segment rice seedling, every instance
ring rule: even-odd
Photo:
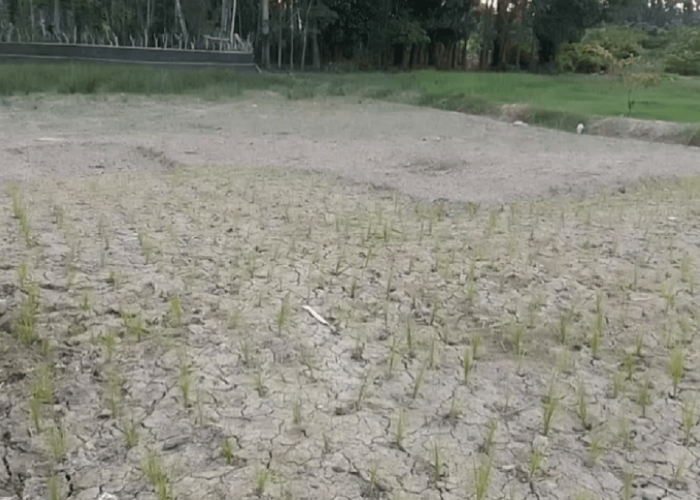
[[[431,456],[432,471],[431,479],[434,484],[441,480],[443,476],[442,456],[441,449],[438,443],[434,441]]]
[[[371,375],[368,370],[363,377],[361,385],[359,389],[357,398],[355,404],[355,408],[359,411],[362,407],[365,399],[367,395],[369,385],[371,381]]]
[[[590,341],[591,356],[595,359],[599,359],[599,354],[602,342],[602,330],[597,327],[597,321],[592,329]]]
[[[634,493],[634,475],[632,471],[628,470],[623,470],[623,484],[620,495],[622,500],[632,500]]]
[[[495,450],[495,442],[496,434],[498,426],[498,420],[492,419],[488,422],[486,433],[484,437],[483,441],[479,447],[479,451],[487,455],[492,455]]]
[[[29,285],[30,283],[30,279],[28,267],[26,263],[22,262],[19,266],[17,272],[18,278],[18,282],[20,290],[26,293],[28,292]]]
[[[392,341],[389,352],[387,363],[387,379],[391,379],[393,377],[393,373],[396,366],[397,357],[398,351],[398,342],[396,334],[392,334]]]
[[[427,360],[428,365],[428,369],[434,369],[436,366],[436,339],[432,337],[430,343]]]
[[[127,336],[132,337],[136,337],[137,341],[140,343],[147,331],[144,320],[140,312],[132,313],[122,310],[121,315],[122,321],[126,331]]]
[[[643,358],[644,354],[643,349],[644,351],[644,333],[642,332],[635,336],[634,347],[634,355],[639,359]]]
[[[638,359],[634,354],[630,353],[626,353],[622,361],[622,365],[627,381],[632,381],[636,372],[636,370]]]
[[[450,407],[445,417],[447,420],[451,420],[453,421],[459,418],[462,414],[462,408],[456,391],[453,392],[450,403]]]
[[[174,500],[174,495],[172,482],[160,458],[152,452],[149,452],[142,464],[142,473],[153,487],[158,500]]]
[[[612,383],[612,391],[610,395],[613,399],[617,399],[624,388],[626,378],[623,372],[618,371],[613,374]]]
[[[272,478],[272,471],[267,467],[258,467],[255,471],[255,480],[254,495],[258,497],[263,497]]]
[[[122,387],[123,379],[115,367],[110,367],[107,380],[107,386],[105,390],[105,399],[107,406],[113,417],[117,417],[120,412],[120,408],[122,400]]]
[[[473,364],[472,354],[471,349],[468,347],[466,347],[462,359],[462,380],[464,384],[467,384],[469,376],[471,372]]]
[[[168,316],[169,322],[171,326],[176,327],[180,326],[182,322],[182,309],[180,299],[177,295],[170,298],[170,308],[168,312]]]
[[[571,317],[569,311],[560,314],[558,325],[558,338],[561,344],[565,346],[569,346],[570,334],[570,327]]]
[[[259,366],[255,374],[254,381],[254,388],[260,397],[264,397],[268,394],[269,390],[265,383],[266,375],[262,366]]]
[[[577,393],[576,413],[581,422],[584,429],[589,429],[590,427],[588,408],[588,396],[585,385],[582,383],[580,383]]]
[[[540,446],[533,446],[531,452],[528,474],[531,481],[540,473],[543,465],[544,453]]]
[[[483,339],[481,335],[476,334],[471,337],[472,359],[474,360],[478,360],[481,354],[481,346],[483,342]]]
[[[510,323],[511,336],[511,340],[514,350],[515,354],[519,357],[525,355],[524,341],[525,343],[525,329],[524,325],[520,324],[513,318]]]
[[[328,435],[325,431],[322,435],[323,444],[323,448],[322,449],[324,454],[327,454],[332,452],[333,448],[333,444],[332,439],[329,434]]]
[[[415,376],[411,394],[412,399],[416,399],[417,396],[422,386],[424,379],[425,372],[428,364],[427,358],[422,364],[416,376]]]
[[[61,422],[59,421],[53,426],[49,428],[45,435],[45,442],[50,459],[54,462],[58,464],[60,463],[65,459],[68,452],[68,441]]]
[[[486,459],[481,460],[477,466],[476,460],[473,465],[474,475],[474,491],[473,495],[476,500],[485,500],[488,496],[493,466],[493,455],[489,454]]]
[[[628,449],[632,447],[632,435],[630,427],[630,422],[628,418],[623,415],[618,418],[617,436],[623,447]]]
[[[548,390],[548,393],[544,399],[543,406],[543,421],[542,434],[547,437],[552,427],[553,420],[559,405],[559,400],[556,392],[555,379],[553,377]]]
[[[138,239],[142,254],[144,258],[145,263],[148,264],[152,263],[152,260],[155,248],[151,238],[145,231],[138,231]]]
[[[605,450],[605,443],[600,433],[596,433],[590,436],[590,442],[587,457],[588,464],[592,466],[596,465],[599,461]]]
[[[54,396],[54,372],[53,365],[46,363],[40,363],[36,369],[31,384],[31,391],[32,397],[42,404],[53,404]]]
[[[641,411],[641,415],[644,419],[646,416],[646,411],[648,407],[651,403],[651,383],[648,377],[640,385],[638,390],[637,399],[637,403],[639,404]]]
[[[115,352],[117,347],[117,333],[111,328],[101,337],[101,341],[105,348],[105,360],[107,364],[111,363]]]
[[[437,298],[433,301],[433,306],[431,312],[429,323],[430,326],[433,326],[438,318],[438,314],[442,305],[441,299]]]
[[[668,315],[671,310],[675,307],[676,297],[676,292],[674,282],[668,281],[664,286],[661,293],[662,297],[664,301],[664,312]]]
[[[107,283],[111,284],[115,289],[119,289],[121,285],[123,278],[123,274],[119,271],[111,270],[109,275],[107,279]]]
[[[684,399],[681,409],[681,426],[683,433],[683,441],[686,446],[689,445],[694,438],[694,432],[699,420],[698,414],[697,401],[694,397],[689,397]]]
[[[234,447],[230,439],[228,437],[223,440],[222,446],[222,454],[227,465],[233,465],[235,461]]]
[[[299,426],[302,422],[302,404],[301,400],[299,396],[294,398],[292,405],[292,416],[293,424]]]
[[[688,464],[689,456],[686,450],[678,455],[677,461],[671,464],[672,468],[673,476],[674,481],[676,486],[684,482]]]
[[[39,302],[39,288],[37,284],[33,284],[27,287],[27,294],[20,304],[18,314],[14,321],[13,329],[20,341],[26,345],[31,345],[39,340],[36,330],[40,305]]]
[[[50,500],[64,500],[66,497],[64,493],[63,483],[60,477],[55,474],[51,474],[48,480],[47,487],[48,495]]]
[[[124,436],[125,446],[127,450],[134,448],[138,445],[139,441],[138,427],[132,416],[129,420],[123,420],[121,424],[121,430]]]
[[[681,346],[677,346],[671,351],[669,362],[669,369],[672,380],[673,388],[672,397],[676,398],[678,395],[678,388],[684,376],[685,354],[683,349]]]
[[[178,384],[182,397],[184,407],[188,409],[191,405],[191,395],[193,387],[193,381],[190,363],[186,356],[183,353],[179,358],[179,369]]]
[[[374,498],[378,493],[378,464],[374,463],[369,470],[369,478],[367,490],[366,495],[362,495],[370,498]]]
[[[289,299],[289,294],[287,294],[283,300],[280,306],[277,317],[277,332],[280,336],[284,327],[288,324],[290,316],[291,310]]]
[[[401,411],[398,417],[394,437],[394,443],[399,449],[404,450],[403,445],[405,438],[408,417],[404,411]]]
[[[34,428],[34,430],[39,434],[42,430],[42,411],[43,405],[42,401],[33,395],[29,400],[29,406],[30,418]]]

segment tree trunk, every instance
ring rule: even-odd
[[[290,9],[290,71],[293,71],[294,63],[294,4],[293,0],[291,0]]]
[[[30,12],[30,41],[33,41],[34,39],[35,21],[35,17],[33,0],[29,0]]]
[[[53,26],[54,33],[56,36],[60,36],[61,28],[61,12],[59,2],[59,0],[55,0],[54,3]]]
[[[282,30],[283,22],[282,9],[279,5],[278,20],[278,61],[277,66],[278,64],[278,69],[281,69],[282,63]]]
[[[149,43],[149,32],[151,24],[152,10],[151,8],[152,0],[146,0],[146,10],[147,8],[144,35],[144,47],[148,47]]]
[[[219,35],[220,39],[224,38],[227,30],[228,22],[228,0],[222,0],[221,7],[221,17]],[[222,48],[220,46],[220,51]]]
[[[313,58],[313,68],[316,70],[320,70],[320,54],[318,42],[318,35],[317,22],[314,18],[312,29],[312,36]]]
[[[270,65],[270,51],[269,28],[269,0],[260,0],[262,8],[261,10],[262,16],[263,47],[263,52],[262,56],[263,64],[266,69],[269,69]]]
[[[312,6],[314,0],[308,0],[308,4],[307,9],[305,14],[304,25],[303,42],[302,46],[301,67],[301,71],[304,72],[305,68],[306,53],[307,47],[308,31],[309,17],[309,13]]]
[[[237,0],[233,0],[232,12],[231,21],[230,33],[229,40],[230,38],[231,50],[233,47],[234,38],[235,24],[235,20],[237,8]]]
[[[181,5],[179,0],[175,0],[175,4],[176,16],[179,22],[181,31],[184,38],[185,46],[186,46],[189,38],[184,17],[182,13]]]

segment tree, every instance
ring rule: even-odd
[[[393,20],[389,26],[389,31],[391,42],[396,46],[402,50],[402,69],[407,69],[409,63],[411,51],[414,45],[429,43],[430,39],[417,21],[409,20]]]
[[[562,42],[574,42],[580,37],[585,29],[594,25],[602,19],[601,4],[596,0],[532,0],[534,11],[534,25],[533,32],[539,44],[539,64],[544,65],[549,65],[555,61],[557,51]]]

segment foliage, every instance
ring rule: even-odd
[[[609,66],[613,64],[615,59],[612,54],[597,42],[590,43],[567,43],[562,45],[557,61],[560,71],[580,73],[595,73],[606,70]]]
[[[635,90],[640,87],[647,88],[653,87],[658,85],[660,80],[660,74],[652,72],[630,72],[622,76],[622,80],[627,90],[628,115],[631,115],[633,107],[635,103],[634,98],[633,100]]]
[[[582,44],[589,44],[596,43],[611,55],[617,59],[626,59],[630,57],[638,57],[644,52],[643,45],[650,35],[639,28],[634,28],[623,26],[602,26],[604,27],[588,29],[581,41]]]
[[[475,27],[475,20],[472,11],[472,2],[468,0],[409,0],[407,3],[410,14],[413,19],[419,21],[432,42],[441,43],[447,46],[464,39]]]
[[[430,42],[430,39],[424,30],[417,21],[403,20],[393,20],[389,25],[388,31],[390,36],[390,39],[393,44],[408,45],[421,44]]]
[[[536,0],[534,7],[534,31],[540,46],[540,63],[547,63],[551,61],[562,43],[578,41],[585,29],[593,26],[601,20],[602,14],[600,3],[596,0]]]
[[[695,76],[700,75],[700,28],[691,29],[690,28],[681,29],[681,34],[676,42],[669,47],[667,54],[668,54],[665,65],[665,71],[671,73],[675,73],[686,76]]]

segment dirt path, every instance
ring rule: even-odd
[[[686,175],[700,172],[700,149],[630,140],[583,136],[530,127],[519,127],[487,118],[387,103],[346,98],[315,101],[293,101],[268,93],[225,103],[211,103],[191,98],[175,98],[54,96],[17,98],[1,109],[0,122],[3,138],[0,179],[31,176],[39,174],[76,175],[119,168],[136,169],[161,164],[180,163],[190,165],[256,165],[279,166],[332,172],[360,182],[393,187],[413,196],[482,202],[501,202],[520,198],[587,193],[603,188],[614,188],[641,177]]]

